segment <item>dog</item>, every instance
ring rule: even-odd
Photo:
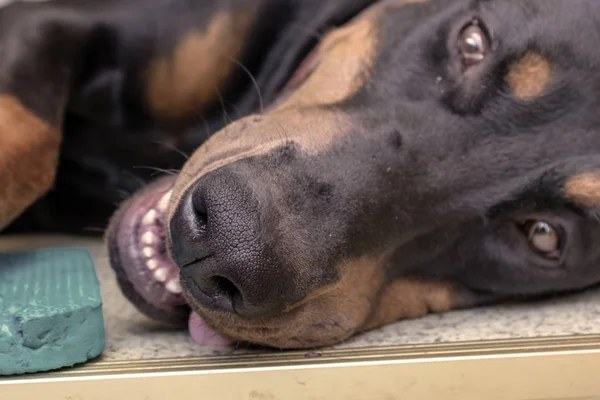
[[[230,339],[283,349],[327,346],[398,320],[497,303],[584,290],[600,282],[599,220],[600,192],[600,53],[594,45],[600,38],[600,3],[593,0],[199,0],[57,0],[46,3],[15,3],[0,10],[0,79],[4,93],[0,98],[2,184],[1,221],[7,232],[42,231],[81,232],[96,224],[104,231],[111,262],[122,291],[147,317],[173,324],[185,324],[191,312],[217,333]]]

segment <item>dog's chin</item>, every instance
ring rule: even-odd
[[[200,329],[196,335],[207,335],[203,332],[215,332],[212,340],[227,340],[231,342],[248,343],[269,348],[292,350],[313,349],[341,343],[354,335],[355,330],[344,327],[342,321],[337,321],[334,315],[330,319],[312,323],[303,322],[304,312],[284,314],[264,320],[243,320],[235,315],[216,312],[198,307],[193,307],[197,311],[193,314],[200,322]],[[195,333],[191,329],[192,337]],[[202,343],[202,339],[195,340]],[[190,330],[193,325],[190,321]],[[195,304],[192,300],[189,304]]]

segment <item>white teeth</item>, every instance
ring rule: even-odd
[[[167,277],[167,270],[164,268],[158,268],[154,273],[154,277],[157,281],[161,282],[165,282]]]
[[[165,286],[165,287],[169,292],[174,294],[178,294],[182,293],[182,289],[179,282],[177,280],[173,279],[172,278]]]
[[[153,270],[157,268],[158,266],[158,261],[155,259],[150,259],[146,261],[146,266],[149,270]]]
[[[155,224],[157,217],[157,212],[153,209],[152,209],[146,213],[142,220],[142,224],[147,225],[151,225]]]
[[[155,253],[153,248],[149,247],[144,247],[142,250],[142,254],[147,258],[151,258],[154,254]]]
[[[149,231],[142,235],[142,243],[149,245],[153,245],[157,243],[159,238],[153,233]]]
[[[163,195],[163,196],[159,201],[157,205],[157,209],[162,212],[164,212],[167,210],[172,193],[172,190]]]

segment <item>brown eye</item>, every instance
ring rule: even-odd
[[[486,33],[480,26],[478,22],[474,21],[462,29],[459,35],[459,39],[458,46],[460,54],[464,64],[467,66],[472,66],[481,62],[487,55],[489,48],[489,41]]]
[[[535,251],[548,258],[560,258],[560,233],[551,225],[544,221],[531,221],[526,223],[524,227],[530,244]]]

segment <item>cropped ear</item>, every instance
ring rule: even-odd
[[[81,51],[91,27],[72,13],[38,3],[30,4],[14,4],[0,10],[0,109],[0,206],[0,229],[5,227],[35,201],[51,189],[55,178],[62,133],[62,124],[71,86]]]

